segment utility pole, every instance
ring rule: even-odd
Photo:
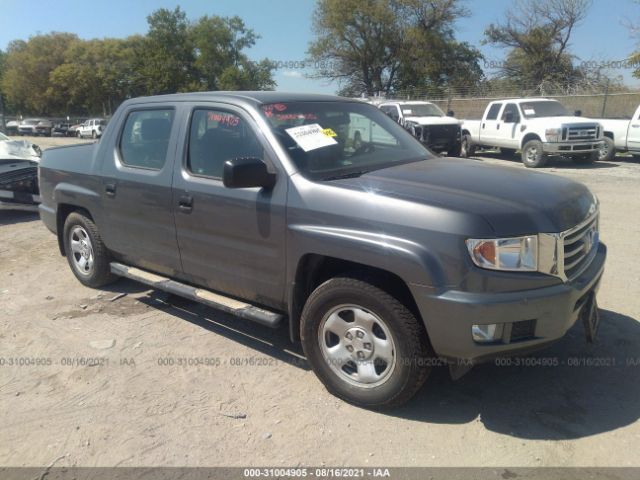
[[[602,107],[601,118],[605,118],[605,113],[609,88],[610,79],[608,78],[607,78],[605,86],[604,98]]]
[[[1,93],[0,95],[0,131],[5,132],[6,132],[6,125],[4,108],[3,97]]]

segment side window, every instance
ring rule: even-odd
[[[399,119],[398,109],[394,106],[383,106],[382,109],[385,114],[386,114],[395,121],[398,121]]]
[[[505,121],[506,118],[508,113],[512,114],[513,123],[519,123],[520,120],[519,115],[518,109],[516,105],[512,103],[510,103],[506,105],[502,115],[502,121]]]
[[[243,118],[233,113],[221,110],[207,109],[196,109],[193,113],[190,128],[187,164],[187,169],[194,174],[216,178],[222,178],[224,164],[227,160],[238,157],[254,157],[264,160],[264,150],[251,127]]]
[[[174,113],[173,109],[163,109],[161,110],[142,110],[129,113],[122,132],[120,143],[120,151],[122,162],[127,166],[150,169],[159,170],[164,166],[166,160],[170,134]]]
[[[490,108],[487,114],[486,119],[487,120],[496,120],[498,116],[498,114],[502,106],[502,103],[494,103]]]

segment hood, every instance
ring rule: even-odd
[[[452,117],[443,116],[443,117],[430,116],[420,117],[412,116],[408,116],[403,118],[408,122],[413,122],[422,125],[459,125],[462,123],[460,121]]]
[[[557,124],[569,124],[578,126],[583,125],[585,126],[597,124],[599,123],[595,120],[589,119],[584,117],[568,116],[559,116],[555,117],[546,117],[526,119],[529,124],[535,122],[537,123],[548,124],[552,123]]]
[[[428,160],[377,170],[356,178],[336,180],[335,184],[347,188],[369,192],[374,191],[378,194],[480,216],[491,226],[497,236],[515,236],[545,232],[556,233],[568,230],[582,221],[588,216],[596,198],[583,184],[555,175],[540,173],[512,167],[503,167],[485,164],[480,161],[446,158],[434,158]]]
[[[0,159],[13,160],[24,160],[39,161],[40,157],[40,150],[36,145],[24,140],[10,140],[6,141],[0,141]]]

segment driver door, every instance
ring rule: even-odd
[[[276,308],[283,308],[285,285],[285,207],[288,178],[281,171],[277,172],[272,159],[275,155],[251,118],[241,109],[227,105],[197,105],[193,104],[186,128],[186,139],[180,165],[174,170],[173,189],[173,200],[177,235],[184,275],[190,282],[252,302]],[[229,189],[223,185],[222,178],[225,160],[238,157],[256,157],[262,159],[277,174],[276,185],[271,189],[259,188]]]

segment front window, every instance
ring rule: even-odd
[[[444,112],[440,108],[433,104],[401,104],[400,107],[404,116],[425,117],[431,116],[440,117],[445,116]]]
[[[397,165],[431,158],[432,154],[414,138],[378,108],[367,104],[356,102],[293,102],[262,105],[262,111],[278,140],[303,175],[314,180],[328,180],[348,176],[357,176],[367,172]]]
[[[533,101],[520,104],[523,114],[527,118],[557,117],[560,116],[568,116],[569,114],[564,106],[558,102],[554,101]]]

